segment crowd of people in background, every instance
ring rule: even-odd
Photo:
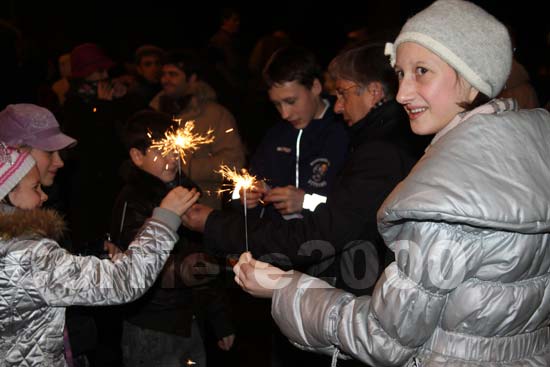
[[[0,365],[105,366],[276,366],[331,365],[343,354],[342,366],[371,365],[439,366],[444,365],[512,365],[518,360],[537,367],[550,363],[547,303],[548,273],[550,114],[550,87],[531,80],[534,73],[519,62],[514,31],[474,4],[461,0],[439,0],[407,21],[400,32],[370,33],[365,25],[352,31],[326,65],[305,45],[296,43],[289,30],[277,26],[247,50],[239,40],[241,15],[235,8],[222,10],[219,28],[203,47],[141,45],[125,60],[114,60],[99,43],[81,42],[55,56],[56,71],[25,84],[16,80],[23,70],[17,51],[22,34],[10,24],[1,22],[2,72],[7,76],[0,99],[0,320]],[[192,125],[196,134],[213,137],[213,141],[181,156],[159,150],[155,145],[169,130]],[[258,180],[246,191],[219,194],[228,182],[218,173],[222,165],[251,172]],[[438,279],[432,279],[434,255],[439,260]]]

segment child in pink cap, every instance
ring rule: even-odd
[[[7,144],[29,152],[36,162],[40,175],[40,181],[43,186],[48,187],[52,185],[56,174],[59,169],[65,165],[59,154],[60,150],[73,146],[78,142],[76,140],[62,133],[55,117],[50,111],[42,107],[32,104],[13,104],[8,106],[0,112],[0,139]]]

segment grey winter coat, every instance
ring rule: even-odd
[[[272,312],[283,332],[298,345],[314,350],[332,353],[336,349],[373,366],[417,365],[422,366],[545,366],[550,364],[550,180],[550,115],[545,110],[523,110],[493,115],[476,115],[457,126],[432,145],[407,178],[397,186],[378,211],[379,229],[385,241],[395,253],[396,261],[389,266],[378,282],[372,297],[356,297],[336,289],[320,289],[327,286],[316,278],[293,276],[294,285],[275,291]]]
[[[166,210],[157,208],[152,218],[147,221],[123,258],[114,262],[93,257],[73,256],[59,246],[52,238],[58,237],[63,227],[61,219],[54,212],[40,209],[29,211],[18,210],[7,214],[4,206],[0,212],[0,366],[66,366],[63,351],[63,331],[65,323],[65,307],[72,305],[109,305],[129,302],[139,297],[151,286],[165,262],[177,238],[175,231],[181,222],[178,216]]]

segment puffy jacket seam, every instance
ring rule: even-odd
[[[434,293],[425,288],[420,284],[414,281],[408,276],[397,266],[397,267],[399,274],[402,274],[402,279],[404,279],[411,284],[417,289],[432,297],[443,298],[447,297],[447,294],[440,294]]]
[[[329,320],[330,326],[325,329],[325,336],[330,342],[336,346],[340,346],[341,345],[338,339],[338,332],[340,325],[342,310],[345,306],[351,302],[355,297],[348,294],[341,297],[331,309],[329,313]]]
[[[520,224],[531,225],[540,223],[540,220],[525,221],[519,222],[512,222],[500,221],[477,216],[469,216],[457,215],[456,213],[440,211],[434,211],[432,210],[426,211],[415,209],[414,210],[410,209],[391,209],[386,211],[386,216],[391,214],[395,215],[399,218],[389,221],[392,222],[397,222],[405,220],[409,221],[436,222],[440,222],[435,220],[430,220],[429,218],[423,219],[410,218],[410,217],[399,214],[404,213],[412,213],[410,212],[426,214],[432,213],[438,215],[442,214],[453,218],[457,220],[464,220],[464,222],[457,221],[457,224],[462,224],[471,225],[472,227],[476,227],[483,228],[472,224],[468,224],[472,219],[477,220],[483,221],[487,223],[487,227],[492,227],[496,224],[510,224],[515,225]]]
[[[492,287],[506,287],[523,286],[521,287],[527,286],[533,283],[533,282],[542,281],[550,279],[550,271],[541,275],[521,280],[510,282],[503,282],[496,280],[485,280],[475,277],[469,278],[473,281],[477,283],[482,283]]]
[[[382,325],[379,320],[378,316],[376,314],[373,309],[373,311],[368,317],[372,319],[376,324],[384,333],[390,341],[407,350],[412,351],[416,350],[418,348],[414,347],[411,347],[401,344],[398,339],[390,335]]]
[[[479,365],[483,365],[483,363],[487,363],[489,361],[482,361],[467,359],[459,358],[454,356],[450,356],[445,354],[430,350],[427,350],[428,353],[432,355],[436,355],[444,357],[446,361],[445,361],[447,365],[450,361],[457,361],[471,363],[479,363]],[[494,362],[501,363],[507,363],[505,364],[512,363],[518,361],[523,361],[527,358],[526,357],[522,357],[522,358],[513,359],[509,359],[496,361]],[[542,351],[539,353],[531,355],[534,356],[545,353],[548,353],[548,349],[547,351]],[[467,335],[469,334],[465,334],[463,335]],[[520,335],[522,334],[517,334]]]
[[[513,335],[507,336],[494,336],[488,337],[480,335],[475,334],[471,334],[460,332],[447,330],[442,328],[439,325],[439,328],[448,334],[460,336],[464,335],[474,339],[485,339],[506,338],[510,338],[519,336],[524,335],[531,334],[540,330],[542,330],[546,328],[547,327],[539,328],[538,328],[532,331],[523,333],[518,333]]]

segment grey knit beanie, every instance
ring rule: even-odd
[[[511,69],[512,59],[512,50],[511,41],[506,27],[494,17],[473,3],[461,0],[438,0],[422,11],[410,18],[403,27],[394,44],[393,50],[392,65],[395,61],[395,51],[400,44],[406,42],[414,42],[421,45],[437,55],[450,65],[467,81],[480,92],[491,98],[497,96],[504,86]]]

